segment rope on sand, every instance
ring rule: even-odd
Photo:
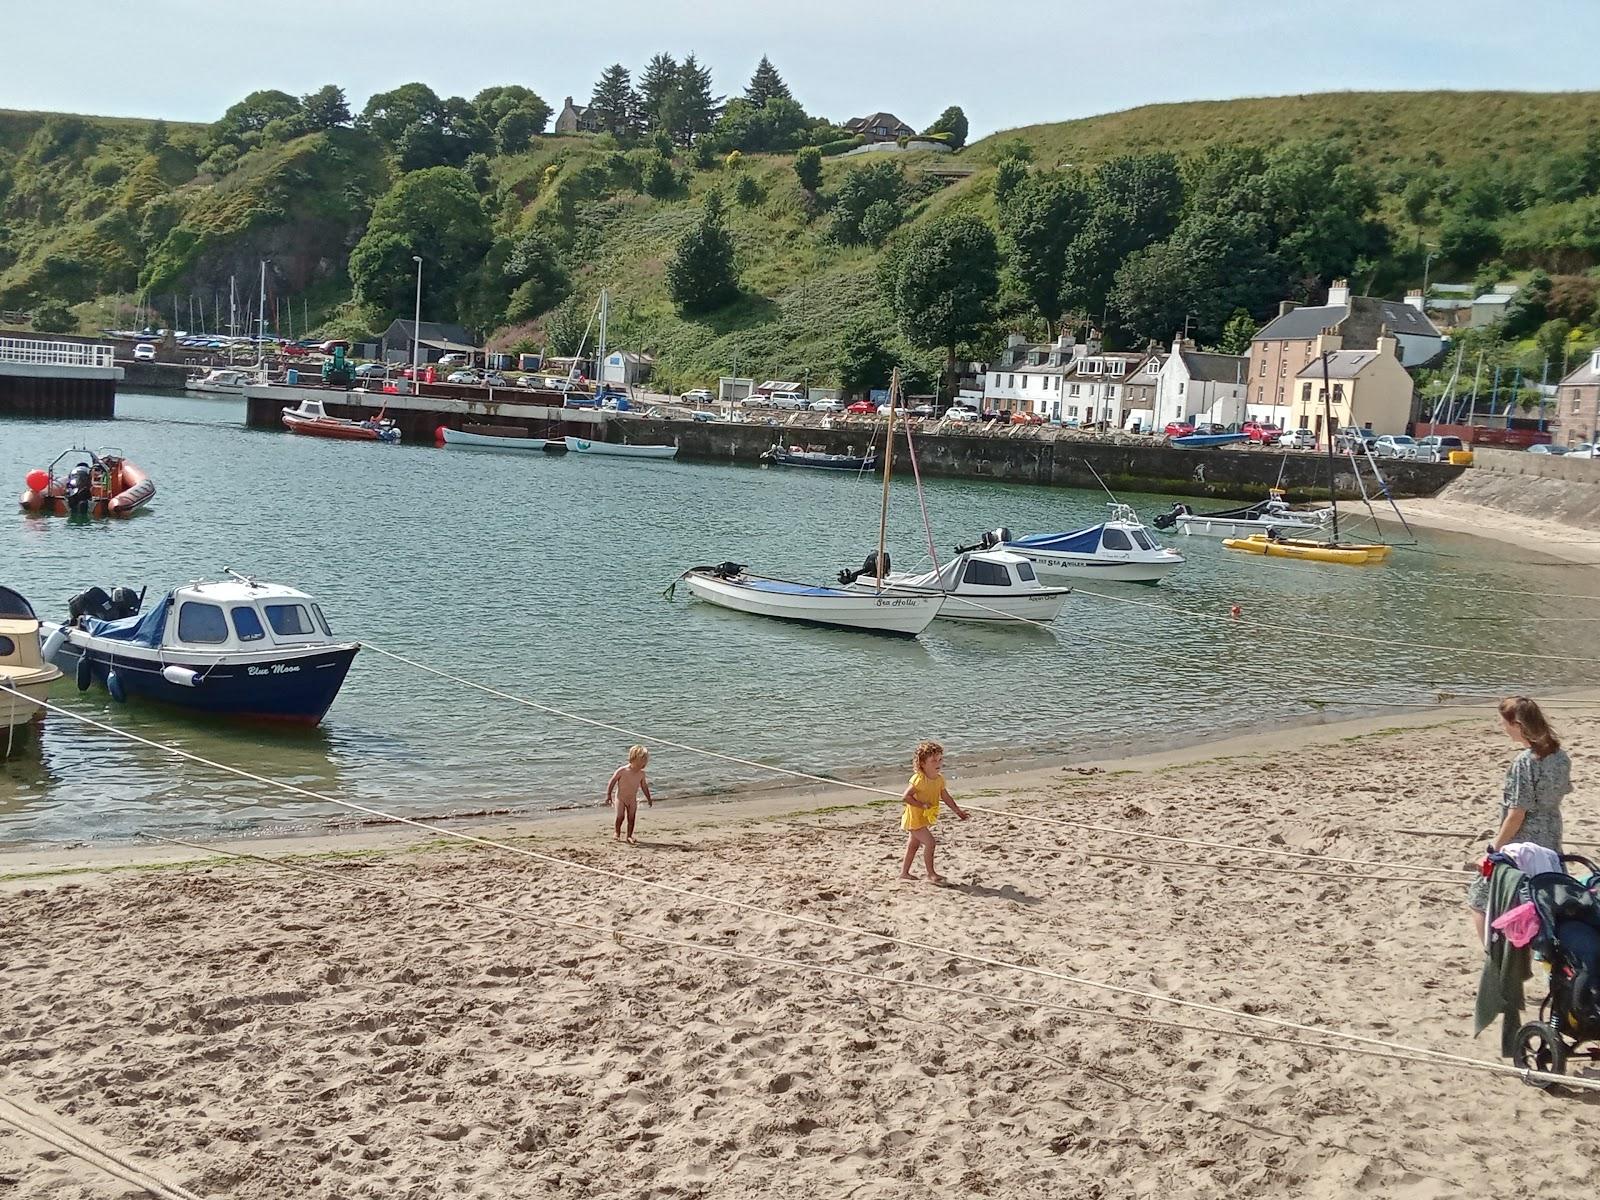
[[[162,1179],[116,1150],[95,1144],[79,1133],[65,1126],[50,1113],[36,1110],[11,1097],[0,1096],[0,1121],[35,1139],[104,1173],[161,1200],[202,1200],[196,1194],[181,1186]]]
[[[237,777],[411,827],[468,844],[494,848],[511,855],[626,884],[746,912],[757,913],[783,921],[944,956],[961,961],[1190,1010],[1199,1011],[1389,1051],[1416,1054],[1478,1070],[1516,1074],[1528,1079],[1538,1075],[1501,1064],[1326,1027],[1321,1027],[1146,990],[1029,964],[1005,960],[880,931],[806,915],[577,861],[458,830],[444,828],[347,799],[335,797],[204,758],[191,751],[143,737],[45,701],[35,701],[44,708],[113,735]],[[1550,1080],[1600,1091],[1600,1079],[1585,1080],[1553,1075]]]

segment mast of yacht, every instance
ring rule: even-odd
[[[1331,392],[1328,350],[1323,349],[1321,356],[1321,362],[1324,386],[1323,395],[1327,443],[1328,479],[1331,514],[1331,543],[1335,544],[1339,542],[1338,523],[1338,508],[1336,495],[1335,476],[1334,426],[1331,403]]]
[[[883,590],[885,575],[886,528],[894,452],[894,421],[900,393],[900,371],[897,365],[892,372],[889,400],[889,410],[886,429],[886,453],[883,476],[879,535],[876,562],[876,577],[878,590]]]

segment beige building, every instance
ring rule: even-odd
[[[1290,410],[1291,427],[1313,430],[1320,444],[1325,441],[1330,408],[1333,431],[1358,427],[1379,435],[1404,433],[1412,411],[1413,381],[1399,360],[1396,338],[1386,333],[1379,336],[1374,350],[1344,350],[1340,335],[1328,332],[1314,341],[1311,356],[1295,375]],[[1331,404],[1325,404],[1323,352],[1327,352],[1327,380],[1331,390]]]
[[[1549,426],[1554,443],[1567,446],[1593,442],[1600,437],[1600,350],[1595,350],[1581,366],[1563,378],[1557,387],[1556,412]]]

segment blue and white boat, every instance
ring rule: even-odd
[[[1238,433],[1197,433],[1171,438],[1169,445],[1181,448],[1212,448],[1236,444],[1248,441],[1248,435],[1238,431]]]
[[[74,677],[81,691],[98,681],[118,703],[137,698],[232,718],[319,724],[338,694],[360,643],[337,641],[319,605],[306,592],[229,571],[230,579],[218,582],[195,582],[175,589],[141,612],[141,597],[122,587],[109,594],[96,587],[72,599],[70,622],[40,627],[45,657]]]
[[[1007,530],[995,530],[1000,547],[1031,560],[1043,582],[1094,580],[1156,584],[1184,563],[1184,556],[1159,544],[1129,505],[1112,502],[1110,520],[1070,533],[1038,534],[1014,539]]]

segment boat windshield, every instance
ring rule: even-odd
[[[1130,534],[1137,546],[1143,550],[1152,550],[1156,548],[1153,543],[1149,538],[1142,530],[1130,530]]]
[[[1133,548],[1127,533],[1121,529],[1108,525],[1104,530],[1102,536],[1102,549],[1117,551],[1127,551]]]
[[[1025,561],[1016,564],[1016,568],[1019,578],[1024,581],[1029,582],[1034,581],[1036,577],[1032,563]]]
[[[996,587],[1007,587],[1012,583],[1005,565],[974,558],[967,565],[963,581],[969,584]]]

